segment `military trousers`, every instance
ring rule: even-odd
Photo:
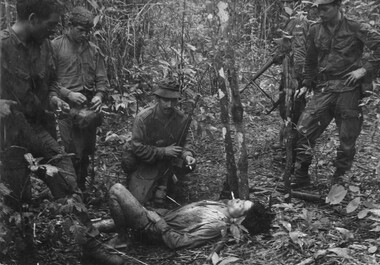
[[[133,230],[135,235],[138,239],[152,243],[155,242],[162,242],[161,231],[153,222],[148,219],[146,211],[147,211],[131,193],[131,192],[121,184],[118,183],[113,185],[109,191],[108,201],[111,215],[115,223],[116,230],[121,237],[125,237],[129,229]],[[167,211],[163,210],[163,214]]]
[[[171,171],[170,171],[169,175],[174,174],[177,179],[170,177],[167,179],[157,179],[154,185],[156,187],[161,185],[166,187],[168,195],[178,198],[184,195],[183,191],[184,187],[182,187],[184,181],[180,181],[185,177],[185,175],[195,170],[195,166],[190,169],[190,168],[185,165],[184,161],[180,160],[178,161],[182,161],[182,164],[178,164],[173,166],[169,166],[170,161],[160,161],[156,162],[158,167],[162,169],[163,168],[169,167]],[[121,165],[122,168],[126,174],[126,181],[125,183],[128,188],[130,180],[131,175],[140,167],[144,167],[144,162],[139,159],[131,150],[127,150],[122,154]]]
[[[4,120],[2,126],[6,133],[2,134],[1,159],[1,181],[6,184],[12,192],[6,199],[11,205],[16,206],[23,202],[28,202],[31,198],[31,188],[28,164],[24,156],[27,153],[31,153],[34,158],[42,158],[39,164],[47,163],[58,168],[60,172],[51,177],[41,173],[41,176],[49,188],[54,198],[62,198],[77,192],[76,175],[70,158],[66,156],[61,147],[48,131],[42,125],[28,122],[22,113],[17,113],[11,115]]]
[[[71,117],[66,117],[59,120],[59,126],[61,135],[65,149],[66,153],[74,153],[72,160],[75,170],[77,177],[78,186],[83,190],[85,189],[85,184],[88,173],[88,168],[90,163],[89,156],[94,154],[95,150],[96,138],[96,128],[84,128],[84,129],[73,127],[73,122]]]
[[[309,148],[314,148],[316,141],[334,118],[337,126],[339,139],[340,143],[337,149],[336,159],[334,163],[336,168],[344,172],[351,168],[356,151],[355,146],[356,142],[361,130],[363,119],[361,107],[359,106],[361,98],[361,90],[358,88],[352,90],[343,92],[323,92],[322,90],[316,91],[314,95],[307,105],[297,125],[297,129],[299,134],[297,142],[297,154],[295,168],[295,178],[302,181],[303,179],[308,178],[308,168],[312,161],[312,153]]]

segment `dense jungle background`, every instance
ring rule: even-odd
[[[235,103],[220,101],[220,95],[244,87],[257,70],[271,57],[281,33],[278,29],[284,24],[284,17],[278,0],[203,1],[199,0],[69,0],[64,2],[68,10],[75,5],[87,6],[96,16],[92,39],[102,50],[105,56],[112,90],[103,109],[104,123],[98,132],[97,149],[94,161],[95,177],[86,196],[86,203],[91,217],[95,220],[110,218],[106,203],[107,191],[112,184],[125,181],[120,165],[121,152],[128,146],[132,121],[137,112],[153,102],[151,92],[156,81],[171,75],[181,82],[183,89],[183,101],[193,99],[198,92],[202,96],[195,113],[188,140],[193,142],[199,163],[195,172],[186,177],[182,186],[184,197],[177,200],[182,204],[203,199],[218,200],[227,178],[226,144],[224,127],[230,130],[236,161],[241,161],[245,151],[248,166],[246,191],[251,199],[257,199],[268,205],[271,197],[272,208],[276,215],[271,234],[249,237],[239,231],[231,232],[230,238],[219,253],[215,253],[207,260],[215,245],[211,243],[201,248],[173,252],[162,246],[149,246],[137,243],[117,251],[129,259],[131,264],[351,264],[378,264],[380,260],[380,146],[379,78],[374,80],[374,93],[363,100],[365,120],[362,132],[357,142],[357,153],[353,168],[348,174],[350,185],[329,191],[329,179],[334,169],[332,164],[338,142],[333,122],[324,134],[313,151],[312,180],[315,185],[311,196],[294,195],[290,203],[286,202],[283,194],[276,189],[282,182],[284,162],[280,152],[272,147],[278,140],[282,121],[276,110],[266,115],[273,103],[253,86],[240,95],[244,112],[243,119],[238,125],[231,119],[221,119],[221,109],[226,103],[228,108]],[[80,235],[74,220],[58,211],[59,205],[52,200],[47,189],[40,180],[32,176],[34,201],[27,211],[12,212],[0,202],[0,264],[81,264],[81,254],[71,235]],[[380,30],[380,1],[343,0],[343,10],[351,16]],[[273,66],[256,81],[274,100],[278,100],[281,66]],[[1,29],[11,25],[15,19],[15,0],[1,0]],[[19,255],[28,247],[22,239],[26,229],[32,229],[35,262]],[[297,12],[311,20],[318,19],[308,0],[303,2],[303,10]],[[236,131],[244,134],[244,141],[239,143]],[[115,234],[102,234],[105,243]],[[245,174],[238,164],[234,174]],[[62,17],[62,23],[59,34],[63,32],[66,17]],[[6,194],[6,188],[0,184],[0,194]]]

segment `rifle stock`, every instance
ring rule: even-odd
[[[199,93],[195,98],[194,105],[187,117],[186,120],[186,121],[180,135],[176,143],[176,145],[183,147],[185,143],[189,129],[191,124],[194,111],[200,98],[200,97]]]

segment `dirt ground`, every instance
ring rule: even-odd
[[[228,242],[219,254],[219,264],[377,264],[380,259],[377,249],[379,242],[379,232],[373,231],[373,220],[358,219],[357,214],[361,207],[352,213],[346,214],[347,201],[356,194],[348,193],[345,201],[336,205],[328,205],[323,202],[329,191],[329,177],[333,172],[332,162],[335,156],[335,148],[338,142],[334,124],[331,125],[319,141],[316,150],[316,158],[311,170],[311,175],[314,186],[310,192],[321,196],[322,200],[315,203],[293,198],[291,204],[284,203],[283,195],[273,189],[282,181],[283,164],[280,151],[272,149],[272,145],[278,141],[278,131],[281,126],[277,111],[268,116],[251,108],[247,108],[245,117],[246,127],[246,136],[249,158],[249,184],[252,191],[250,195],[252,199],[257,199],[268,205],[269,195],[273,197],[273,208],[276,213],[276,218],[270,235],[261,235],[248,238],[239,244]],[[208,136],[201,137],[191,131],[189,139],[194,142],[198,163],[196,171],[185,178],[183,183],[184,197],[178,202],[183,203],[205,199],[218,200],[225,177],[225,169],[224,146],[222,141],[220,125],[216,119],[213,125],[217,130],[212,138]],[[380,139],[373,116],[369,117],[367,111],[366,118],[362,132],[357,143],[357,154],[353,168],[346,176],[351,179],[350,186],[359,188],[362,201],[379,202],[378,190],[379,183],[375,170],[379,157]],[[109,187],[112,183],[124,181],[120,165],[121,145],[111,141],[105,141],[106,135],[111,130],[128,138],[131,121],[124,116],[113,115],[107,117],[97,153],[98,157],[97,172],[103,172],[97,176],[97,186]],[[124,250],[131,264],[204,264],[214,245],[212,243],[200,248],[188,250],[172,251],[163,246],[146,246],[136,242]],[[103,208],[102,217],[107,217],[107,209]],[[227,263],[232,258],[239,258],[233,263]],[[105,235],[106,240],[111,235]]]
[[[257,106],[245,101],[245,123],[249,162],[249,174],[250,198],[259,200],[267,206],[271,195],[276,218],[273,223],[270,235],[261,235],[246,238],[238,243],[232,240],[225,244],[213,264],[296,264],[300,265],[313,264],[378,264],[380,257],[378,250],[379,243],[380,219],[375,215],[359,219],[358,212],[368,209],[379,209],[379,177],[376,171],[380,155],[380,138],[375,117],[369,108],[365,109],[365,121],[362,132],[357,142],[357,153],[353,168],[346,176],[351,180],[346,197],[342,202],[335,205],[325,204],[325,198],[329,192],[329,178],[334,170],[332,163],[338,142],[334,123],[330,126],[319,141],[315,151],[316,158],[310,171],[314,187],[306,192],[319,195],[321,199],[317,201],[307,201],[294,198],[290,204],[284,202],[284,195],[274,190],[276,186],[282,183],[283,166],[281,152],[271,147],[278,141],[278,132],[282,124],[276,111],[265,116],[264,105]],[[105,115],[104,122],[99,132],[98,145],[95,158],[95,182],[91,191],[85,198],[92,219],[105,219],[110,218],[106,202],[108,189],[116,182],[124,183],[125,178],[120,166],[120,158],[127,141],[130,137],[131,117],[121,113],[110,113]],[[188,139],[193,142],[198,162],[196,171],[188,175],[183,181],[183,196],[177,200],[182,204],[203,199],[218,200],[226,175],[224,151],[219,115],[216,111],[213,119],[207,121],[213,129],[212,133],[199,134],[195,129],[190,132]],[[44,206],[35,209],[35,234],[36,258],[40,264],[81,264],[81,251],[75,243],[62,232],[63,216],[49,214],[49,201],[44,201]],[[134,242],[126,248],[120,250],[131,264],[152,264],[156,265],[173,264],[204,264],[216,244],[212,243],[196,249],[173,251],[163,246],[146,245],[138,242]],[[359,205],[349,214],[346,210],[353,198],[359,198]],[[103,233],[101,239],[105,242],[116,235]],[[18,264],[11,259],[2,264]],[[44,188],[34,188],[37,193]]]

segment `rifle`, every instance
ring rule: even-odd
[[[157,185],[158,180],[159,182],[166,186],[168,179],[172,176],[173,166],[182,166],[183,162],[180,158],[175,158],[165,163],[160,162],[152,165],[144,163],[141,163],[137,169],[130,176],[128,184],[128,188],[133,195],[139,202],[143,204],[148,201],[152,198],[153,192]],[[193,114],[200,97],[199,93],[195,99],[193,107],[189,113],[183,126],[180,134],[177,139],[175,144],[183,147],[185,143],[186,139],[192,120]]]
[[[281,91],[280,96],[279,94],[279,99],[275,102],[273,104],[272,108],[265,113],[268,115],[278,107],[285,99],[285,95],[286,95],[284,91]]]
[[[252,84],[255,84],[257,88],[258,87],[259,87],[255,82],[255,80],[259,77],[270,67],[274,64],[276,56],[272,56],[272,58],[268,60],[260,70],[253,76],[251,80],[244,88],[240,90],[240,93],[244,92],[245,89]],[[267,93],[260,88],[260,91],[264,93],[267,97],[271,98]],[[273,103],[273,100],[272,101]]]

